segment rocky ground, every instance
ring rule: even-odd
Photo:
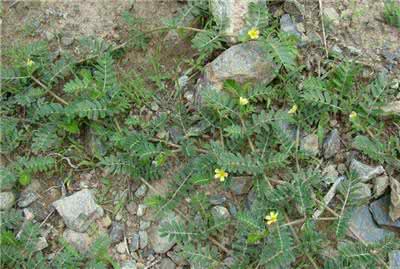
[[[149,186],[143,183],[133,182],[126,178],[113,176],[104,171],[94,169],[89,171],[83,170],[73,174],[74,179],[56,177],[34,180],[18,194],[5,190],[0,193],[0,210],[6,210],[14,206],[23,211],[25,218],[41,223],[42,235],[38,250],[45,250],[50,258],[58,249],[57,238],[63,238],[81,252],[86,252],[98,231],[109,234],[112,242],[110,252],[123,269],[144,268],[159,268],[163,269],[190,268],[189,264],[177,255],[179,248],[173,241],[159,235],[161,225],[172,220],[179,220],[179,216],[172,212],[159,219],[154,219],[154,212],[145,205],[144,200],[155,194],[164,193],[168,190],[169,177],[153,182]],[[309,72],[317,72],[323,75],[323,57],[327,52],[355,59],[366,67],[363,76],[368,77],[372,72],[386,70],[400,83],[400,31],[382,22],[380,10],[384,2],[374,0],[352,1],[323,1],[323,7],[316,1],[286,0],[269,3],[272,14],[280,19],[281,31],[292,33],[300,37],[299,47],[302,51],[302,61]],[[3,4],[2,34],[3,48],[12,45],[13,41],[46,39],[51,43],[54,51],[67,50],[80,57],[79,37],[92,35],[106,39],[118,45],[123,43],[126,32],[121,17],[125,10],[147,20],[149,29],[161,25],[161,19],[172,17],[185,3],[181,1],[8,1]],[[358,208],[351,218],[351,236],[366,242],[375,242],[400,231],[400,177],[382,166],[377,166],[353,151],[347,143],[348,138],[337,121],[333,121],[329,124],[334,128],[322,144],[318,144],[318,137],[314,134],[305,134],[301,138],[301,147],[320,160],[320,168],[325,175],[328,192],[325,202],[330,203],[338,185],[348,168],[361,176],[359,199],[367,200],[368,204]],[[196,94],[194,85],[212,84],[218,87],[223,80],[242,75],[247,79],[257,79],[273,67],[254,59],[247,67],[244,59],[260,58],[256,49],[252,50],[250,42],[231,47],[206,66],[203,77],[197,83],[193,78],[188,84],[187,99],[191,102]],[[250,205],[255,201],[250,178],[237,178],[228,191],[216,193],[211,187],[206,193],[212,206],[212,214],[217,218],[229,218],[237,213],[237,209],[242,202]],[[157,51],[156,46],[160,41],[173,43],[163,44],[165,50],[161,59],[164,68],[177,65],[176,55],[189,56],[194,52],[185,41],[171,41],[164,36],[152,39],[154,46],[147,52],[149,56]],[[120,62],[125,69],[135,65],[146,65],[143,58],[146,54],[138,54],[132,51]],[[400,268],[400,250],[394,250],[391,257],[392,268]],[[399,114],[400,90],[397,84],[399,93],[389,109]],[[274,79],[263,76],[264,81]],[[225,263],[229,269],[229,256]],[[238,64],[243,69],[237,70]]]

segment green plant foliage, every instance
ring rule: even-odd
[[[394,0],[386,0],[385,3],[383,16],[387,23],[396,27],[400,29],[400,4]]]

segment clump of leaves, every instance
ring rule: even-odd
[[[392,0],[387,0],[386,2],[385,0],[384,11],[384,18],[388,24],[392,25],[400,29],[400,4],[398,1]]]

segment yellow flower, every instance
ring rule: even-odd
[[[226,170],[220,169],[215,169],[215,174],[214,178],[217,179],[218,179],[222,182],[224,182],[225,178],[228,177],[228,173],[226,172],[224,171]]]
[[[241,97],[239,99],[239,104],[242,106],[246,105],[250,102],[249,101],[247,98]]]
[[[269,214],[270,215],[266,215],[265,220],[266,220],[268,225],[270,225],[276,222],[277,222],[278,218],[278,212],[271,211]]]
[[[247,32],[249,33],[247,33],[250,38],[250,39],[254,40],[259,38],[260,32],[257,28],[254,27],[252,28]]]
[[[349,116],[350,120],[352,120],[356,118],[357,117],[357,113],[354,111],[352,111]]]
[[[289,114],[293,114],[297,112],[298,107],[295,103],[290,110],[288,112]]]
[[[29,58],[28,59],[26,63],[27,66],[29,67],[33,65],[34,63],[34,61]]]

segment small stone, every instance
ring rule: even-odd
[[[126,208],[129,214],[134,215],[137,213],[138,205],[133,201],[129,202],[126,206]]]
[[[225,220],[230,218],[230,214],[227,208],[226,208],[222,206],[214,206],[211,210],[211,214],[213,215],[214,219],[219,220]]]
[[[229,268],[233,267],[235,263],[235,259],[233,257],[229,256],[230,257],[226,257],[223,262],[224,265],[228,268]]]
[[[230,214],[235,217],[237,214],[237,209],[234,203],[230,201],[228,203],[228,209]]]
[[[157,111],[159,110],[159,106],[156,102],[152,102],[150,105],[150,109],[156,112]],[[141,186],[145,186],[145,187],[147,186],[143,185]]]
[[[34,179],[26,188],[22,191],[18,200],[18,206],[22,208],[29,206],[31,204],[39,198],[39,196],[38,192],[40,191],[41,187],[41,185],[39,181]]]
[[[296,25],[293,21],[289,14],[284,14],[280,19],[280,27],[281,31],[300,37],[301,35],[301,34],[298,30]]]
[[[257,197],[257,195],[255,189],[256,188],[252,188],[250,192],[248,194],[246,201],[246,207],[247,209],[251,209]]]
[[[301,149],[310,154],[313,156],[314,156],[318,155],[319,151],[319,145],[318,140],[319,140],[317,135],[315,134],[310,134],[306,136],[301,140],[301,146],[300,144]]]
[[[343,54],[343,50],[338,46],[336,44],[332,46],[331,51],[336,54],[341,55]]]
[[[382,111],[386,114],[395,114],[400,115],[400,99],[399,101],[395,101],[387,104],[381,107]]]
[[[47,41],[51,41],[55,38],[55,34],[53,32],[47,31],[45,32],[45,36],[47,40]]]
[[[135,195],[137,198],[141,198],[145,196],[147,190],[147,186],[144,184],[143,184],[136,190]]]
[[[147,208],[148,207],[144,204],[139,204],[137,211],[137,216],[141,217],[144,216],[145,212]]]
[[[389,254],[389,269],[399,269],[400,267],[400,250],[392,250]]]
[[[137,268],[136,263],[136,261],[134,260],[127,260],[129,261],[125,261],[121,266],[121,269],[135,269]]]
[[[0,210],[8,210],[13,207],[13,206],[15,203],[15,197],[13,193],[11,192],[1,192],[0,195]]]
[[[38,200],[34,202],[28,207],[24,209],[28,209],[34,216],[34,218],[35,220],[40,222],[44,220],[50,213],[50,211],[45,203],[39,200]]]
[[[90,190],[84,189],[70,196],[60,199],[56,201],[52,204],[61,216],[68,228],[78,232],[82,232],[86,231],[94,220],[104,215],[104,210],[98,205],[97,205],[93,195]]]
[[[211,205],[219,205],[223,204],[227,200],[225,196],[218,194],[217,195],[213,195],[209,197],[209,201]]]
[[[305,9],[304,5],[303,5],[296,0],[286,0],[284,4],[284,9],[288,14],[296,16],[300,16],[304,15]]]
[[[305,31],[305,28],[303,23],[297,23],[296,26],[297,30],[302,33],[306,32]]]
[[[139,231],[139,243],[140,249],[144,249],[148,244],[148,235],[146,231]]]
[[[370,209],[375,220],[378,225],[394,229],[400,229],[400,219],[396,221],[392,220],[389,215],[390,197],[389,195],[386,195],[377,200],[370,204]]]
[[[323,14],[326,19],[330,22],[331,22],[336,25],[339,24],[339,15],[335,9],[336,8],[330,7],[323,9]]]
[[[125,242],[120,242],[120,243],[116,245],[116,249],[119,254],[124,254],[126,251],[126,246]]]
[[[322,173],[324,177],[324,182],[328,184],[331,184],[335,182],[339,175],[339,174],[336,169],[336,165],[334,164],[329,164],[323,169]]]
[[[184,89],[187,85],[189,81],[189,77],[186,75],[184,75],[180,77],[179,76],[178,83],[180,89]]]
[[[137,251],[139,248],[139,246],[140,238],[138,233],[134,233],[131,238],[130,251],[133,252]]]
[[[394,221],[399,220],[400,223],[400,182],[394,178],[391,178],[390,182],[391,190],[390,198],[391,202],[389,210],[389,214],[392,220]]]
[[[26,220],[33,220],[34,218],[34,214],[28,209],[30,208],[24,208],[23,210],[24,216]]]
[[[139,224],[140,230],[145,230],[149,228],[151,224],[151,223],[150,221],[140,220],[140,226]]]
[[[385,193],[386,190],[389,186],[389,178],[385,173],[384,175],[376,177],[374,180],[374,188],[373,186],[374,192],[374,196],[377,197],[378,197]]]
[[[112,222],[111,217],[110,219],[109,215],[107,215],[101,219],[100,222],[101,226],[105,228],[109,228],[111,226]]]
[[[174,246],[176,242],[175,240],[171,240],[167,237],[161,237],[161,233],[160,230],[162,226],[173,221],[175,221],[180,222],[180,218],[173,212],[169,212],[161,219],[159,224],[154,226],[150,228],[149,233],[149,237],[151,244],[151,245],[155,252],[161,254],[165,253]]]
[[[74,40],[74,38],[73,37],[65,36],[61,38],[61,41],[62,45],[66,46],[67,47],[73,44]]]
[[[116,243],[122,241],[124,237],[124,224],[117,222],[113,222],[110,231],[110,239],[112,243]]]
[[[355,199],[359,200],[370,199],[372,195],[370,185],[368,184],[362,183],[360,182],[354,185],[355,189],[356,188],[354,192]]]
[[[237,177],[232,180],[231,179],[231,183],[229,187],[232,192],[237,195],[240,195],[248,193],[252,185],[252,179],[248,177]]]
[[[63,238],[80,252],[82,253],[86,253],[89,249],[92,242],[92,240],[87,233],[81,233],[73,231],[74,230],[66,229],[63,234]]]
[[[115,220],[117,221],[121,221],[123,218],[123,213],[121,209],[119,212],[118,210],[118,212],[115,216]]]
[[[344,175],[346,173],[347,169],[346,165],[344,163],[340,163],[339,165],[338,163],[337,170],[338,171],[340,175]]]
[[[45,237],[39,237],[37,242],[36,245],[36,249],[35,249],[36,251],[40,251],[48,247],[48,245],[47,241]]]
[[[341,145],[340,137],[339,132],[337,129],[333,129],[330,133],[326,138],[323,144],[323,151],[325,159],[328,159],[334,156],[340,151]]]
[[[379,228],[375,223],[369,210],[367,206],[362,206],[355,209],[351,216],[349,223],[351,229],[357,235],[349,234],[359,238],[367,243],[371,243],[378,242],[384,239],[393,235],[393,233],[384,229]]]
[[[168,258],[163,258],[160,263],[160,269],[174,269],[176,268],[176,264]]]
[[[363,182],[367,182],[371,179],[376,177],[379,175],[383,174],[385,171],[383,167],[381,165],[374,167],[364,164],[359,161],[353,158],[350,164],[350,170],[351,172],[355,172],[361,180]]]

